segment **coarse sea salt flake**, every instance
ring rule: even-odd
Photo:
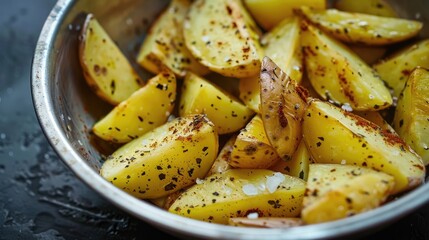
[[[257,219],[259,216],[260,215],[256,212],[252,212],[254,213],[249,213],[247,216],[248,219]]]
[[[244,193],[245,194],[249,196],[253,196],[258,194],[259,193],[257,188],[252,184],[245,184],[247,185],[243,185],[242,190]]]
[[[266,183],[268,191],[271,193],[275,192],[279,185],[284,181],[285,177],[284,175],[278,172],[276,172],[273,176],[267,177],[267,179]]]
[[[196,184],[200,184],[204,183],[204,180],[203,179],[197,178],[196,180]]]

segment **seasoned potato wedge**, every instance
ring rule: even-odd
[[[240,0],[220,0],[216,1],[208,0],[195,0],[191,6],[184,24],[184,34],[186,46],[195,57],[199,59],[201,63],[213,71],[229,77],[246,77],[255,76],[260,70],[260,61],[263,55],[261,47],[259,43],[259,31],[242,4]]]
[[[143,86],[143,82],[132,67],[128,60],[123,54],[116,44],[92,14],[88,14],[83,25],[80,36],[79,49],[79,58],[83,71],[85,80],[97,96],[114,105],[118,104],[128,98],[133,93]]]
[[[165,123],[173,110],[175,104],[176,94],[176,79],[174,74],[170,70],[166,70],[148,80],[146,85],[135,92],[127,99],[123,101],[112,109],[109,113],[100,120],[96,122],[92,129],[95,135],[105,140],[120,143],[126,143]]]
[[[274,171],[283,173],[291,176],[298,177],[306,181],[308,177],[309,165],[313,161],[309,152],[305,144],[304,140],[301,141],[297,149],[294,153],[291,160],[287,161],[282,160],[278,161],[272,165],[269,169]]]
[[[188,72],[184,80],[182,87],[179,111],[179,116],[185,116],[189,114],[204,113],[215,125],[219,134],[225,134],[234,132],[239,130],[245,126],[250,121],[254,114],[252,110],[248,108],[238,99],[213,83],[195,74]]]
[[[402,192],[413,188],[423,183],[425,174],[425,167],[420,156],[419,156],[395,133],[381,129],[380,127],[373,123],[352,113],[343,110],[329,103],[318,100],[312,100],[307,108],[302,126],[303,138],[308,149],[316,163],[330,163],[354,165],[368,167],[392,175],[395,179],[395,184],[394,193]]]
[[[361,43],[371,45],[385,45],[400,42],[414,37],[418,35],[423,26],[422,22],[399,18],[384,17],[359,13],[353,13],[341,11],[336,9],[318,10],[312,9],[308,7],[302,7],[296,10],[299,15],[303,16],[314,24],[335,37],[336,38],[349,43]]]
[[[301,42],[304,54],[305,62],[305,68],[312,85],[322,98],[326,100],[331,100],[339,104],[349,104],[355,110],[378,110],[386,108],[392,105],[392,98],[389,91],[373,69],[364,62],[345,45],[328,35],[322,32],[314,26],[304,21],[302,25]]]
[[[183,33],[183,23],[187,13],[191,4],[191,0],[173,0],[152,25],[140,48],[137,58],[137,62],[143,67],[154,74],[158,74],[163,68],[167,67],[173,71],[178,77],[184,77],[187,71],[189,70],[199,75],[205,75],[210,71],[198,62],[189,51],[185,45]]]
[[[259,115],[255,115],[249,123],[244,127],[246,128],[241,129],[234,143],[230,158],[230,165],[235,168],[261,169],[265,169],[269,167],[274,163],[280,160],[280,158],[275,150],[271,145],[267,137],[261,117]]]
[[[425,165],[429,165],[429,70],[418,66],[411,74],[404,89],[399,97],[394,117],[393,125],[399,136],[415,150],[422,158]]]
[[[235,218],[230,218],[228,222],[228,225],[243,227],[269,228],[287,228],[291,227],[300,226],[304,224],[301,218],[292,218],[270,217],[264,217],[260,218],[260,217],[255,218],[241,217],[237,217]]]
[[[312,7],[316,9],[325,9],[327,6],[326,0],[290,0],[286,1],[282,0],[243,0],[244,4],[248,8],[250,13],[258,24],[264,29],[268,31],[276,26],[285,18],[293,16],[293,9],[302,6],[308,6]]]
[[[354,0],[336,0],[333,7],[341,11],[362,13],[386,17],[390,17],[394,18],[399,16],[390,4],[384,0],[362,0],[358,1]]]
[[[305,223],[310,224],[332,221],[350,216],[376,208],[386,201],[387,197],[391,194],[395,184],[394,178],[388,174],[363,167],[337,164],[310,164],[309,177],[312,180],[307,182],[306,193],[303,201],[302,218]]]
[[[299,28],[300,30],[299,19],[296,17],[291,17],[285,19],[273,29],[262,37],[261,42],[266,56],[267,56],[283,70],[290,78],[298,83],[301,81],[303,73],[303,60],[302,53],[299,42],[300,41]],[[239,84],[240,99],[250,108],[255,112],[260,113],[260,92],[259,75],[248,78],[241,78]]]
[[[194,184],[197,178],[204,178],[212,165],[218,153],[218,135],[214,125],[203,115],[199,114],[176,118],[130,142],[126,144],[114,152],[103,164],[99,174],[119,188],[138,198],[145,199],[149,199],[162,197]]]
[[[290,160],[301,140],[301,124],[306,105],[307,91],[286,75],[270,58],[264,57],[260,76],[261,86],[261,116],[266,133],[269,141],[276,151],[279,156],[284,160]]]
[[[209,176],[216,173],[222,173],[229,169],[231,169],[231,165],[229,163],[231,155],[232,150],[234,146],[234,143],[237,137],[237,134],[233,134],[226,142],[222,147],[220,150],[218,155],[209,171],[206,176]]]
[[[186,190],[173,204],[169,209],[169,212],[195,219],[210,222],[224,224],[228,224],[229,218],[238,217],[243,217],[255,212],[261,217],[297,217],[301,210],[302,199],[304,195],[305,183],[303,180],[268,170],[262,169],[231,169],[226,172],[212,175],[206,178],[204,182],[195,185]]]
[[[425,68],[429,68],[429,39],[425,39],[397,51],[391,55],[375,64],[373,67],[387,84],[387,85],[393,89],[393,96],[398,97],[404,87],[409,76],[411,72],[415,67],[420,66]]]

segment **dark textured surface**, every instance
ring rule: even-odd
[[[12,1],[0,0],[0,239],[175,239],[126,214],[110,204],[77,179],[74,175],[59,159],[46,140],[38,124],[32,105],[30,89],[30,76],[31,60],[36,42],[43,23],[55,1],[51,0],[18,0]],[[429,239],[429,203],[427,205],[380,232],[366,237],[364,239]]]

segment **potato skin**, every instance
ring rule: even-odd
[[[146,85],[135,92],[128,98],[116,106],[104,117],[100,120],[96,122],[92,129],[95,135],[104,140],[119,143],[124,143],[128,142],[165,123],[172,112],[175,105],[177,83],[174,73],[167,69],[148,80]]]
[[[218,153],[218,135],[214,126],[205,116],[201,114],[191,115],[181,118],[176,118],[130,142],[126,144],[114,152],[103,164],[100,173],[103,177],[114,185],[134,196],[143,199],[151,199],[166,196],[179,190],[194,184],[197,178],[204,178],[212,165]]]
[[[422,158],[425,165],[429,165],[429,69],[417,67],[412,72],[403,91],[402,91],[398,100],[393,122],[393,127],[405,142],[410,145],[412,149],[418,153]]]
[[[394,178],[386,173],[376,171],[369,168],[349,165],[333,164],[310,164],[309,175],[309,180],[306,189],[306,194],[303,201],[302,219],[307,224],[312,224],[326,222],[341,219],[373,209],[384,203],[389,195],[391,194],[395,184]]]
[[[255,212],[261,217],[297,217],[301,210],[301,205],[305,187],[305,181],[300,179],[263,169],[231,169],[223,173],[211,175],[205,179],[203,183],[194,185],[185,191],[173,204],[169,209],[169,212],[191,218],[204,221],[223,224],[228,224],[228,219],[232,217],[245,217],[247,214]],[[267,182],[274,179],[279,180],[276,189],[269,190]],[[249,192],[248,187],[253,191]]]
[[[392,175],[395,179],[395,184],[394,193],[400,193],[415,188],[424,182],[425,172],[425,167],[420,156],[419,156],[395,133],[385,130],[373,123],[352,113],[343,110],[329,103],[314,99],[307,108],[303,123],[303,138],[308,149],[316,163],[327,163],[346,164],[367,167]]]
[[[111,104],[116,105],[125,100],[133,93],[139,89],[144,84],[127,59],[115,43],[92,14],[88,14],[83,25],[80,35],[79,50],[79,59],[84,75],[85,80],[95,94]]]
[[[301,129],[301,124],[307,103],[308,92],[287,75],[268,57],[264,57],[260,75],[261,111],[261,116],[265,130],[270,143],[276,151],[280,158],[286,161],[291,159],[302,138]]]

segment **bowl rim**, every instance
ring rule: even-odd
[[[49,60],[55,51],[53,46],[62,23],[70,10],[77,0],[58,0],[46,19],[39,36],[32,61],[31,80],[31,89],[33,104],[39,124],[46,138],[59,157],[80,180],[115,206],[135,217],[164,231],[198,239],[320,239],[337,238],[373,230],[398,220],[429,201],[429,184],[422,185],[390,203],[367,212],[361,213],[351,217],[332,222],[282,229],[246,228],[243,232],[243,228],[204,222],[176,215],[132,196],[119,189],[103,178],[87,164],[86,160],[82,158],[61,129],[61,125],[54,114],[54,107],[50,91],[49,79],[51,67]]]

